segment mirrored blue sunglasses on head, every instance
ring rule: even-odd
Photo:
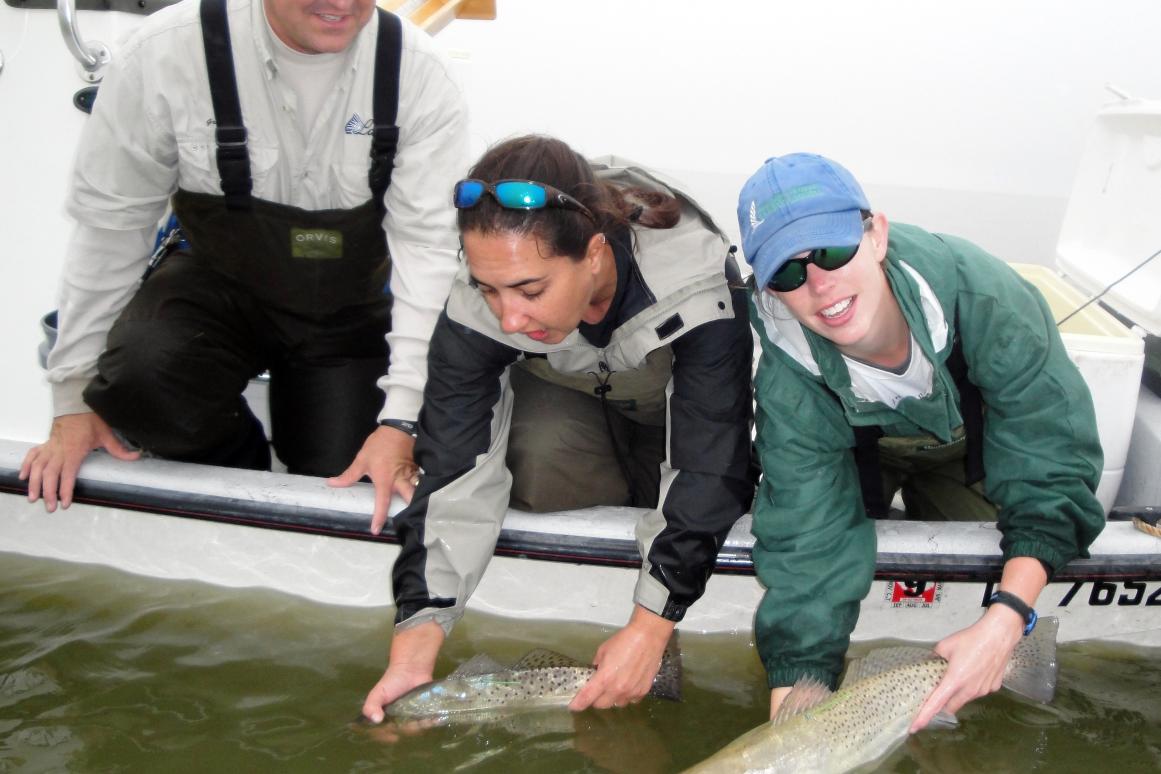
[[[767,285],[769,289],[778,292],[789,292],[802,286],[806,281],[808,264],[812,263],[825,271],[833,271],[849,263],[857,253],[862,242],[852,246],[821,248],[813,249],[804,257],[791,258],[773,274]],[[866,232],[872,223],[872,218],[863,219],[863,228]]]
[[[568,209],[582,213],[591,220],[596,221],[591,211],[575,198],[552,186],[534,181],[520,180],[505,180],[489,183],[476,179],[464,179],[456,183],[453,194],[454,206],[459,209],[475,208],[485,193],[490,194],[503,208],[528,210],[547,208],[555,208]]]

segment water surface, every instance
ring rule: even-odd
[[[222,770],[285,772],[631,772],[645,774],[680,771],[765,719],[767,708],[761,668],[747,635],[682,636],[685,698],[681,704],[652,699],[625,710],[539,713],[498,724],[442,727],[407,736],[351,721],[384,666],[391,611],[324,606],[271,591],[222,589],[195,583],[141,578],[107,569],[0,553],[0,772],[200,772]],[[1099,645],[1069,645],[1062,648],[1060,686],[1050,706],[1031,705],[1004,694],[985,698],[962,710],[957,730],[921,733],[876,768],[886,772],[1161,772],[1161,651]],[[453,632],[436,669],[442,674],[479,651],[509,661],[533,647],[548,647],[584,661],[611,631],[588,625],[528,623],[471,615]]]

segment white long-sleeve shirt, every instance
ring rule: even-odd
[[[158,224],[176,188],[220,195],[212,109],[197,0],[187,0],[153,14],[115,54],[79,144],[67,208],[78,223],[67,252],[60,297],[59,336],[48,362],[55,416],[89,411],[80,394],[90,380],[112,324],[137,289]],[[378,381],[386,396],[380,418],[416,419],[422,401],[428,342],[455,275],[458,241],[450,192],[467,167],[467,113],[459,83],[428,36],[404,20],[398,117],[399,143],[383,224],[392,260],[393,305],[389,372]],[[228,13],[239,95],[248,141],[254,197],[307,209],[353,208],[371,197],[368,181],[377,15],[364,27],[348,50],[348,62],[315,121],[299,120],[294,89],[279,74],[273,53],[274,41],[260,0],[229,0]],[[312,127],[305,138],[300,126]]]

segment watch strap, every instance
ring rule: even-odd
[[[414,421],[399,419],[384,419],[379,421],[380,425],[394,428],[410,435],[414,438],[417,437],[418,429],[418,424]]]
[[[1025,624],[1023,632],[1024,636],[1029,635],[1033,630],[1038,619],[1038,615],[1034,609],[1013,593],[1000,590],[993,593],[989,598],[987,605],[1001,604],[1017,612],[1023,620]]]

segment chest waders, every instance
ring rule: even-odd
[[[968,379],[966,362],[963,355],[961,338],[957,336],[946,364],[960,397],[960,407],[963,420],[962,452],[956,448],[962,441],[934,448],[928,439],[902,439],[891,451],[901,467],[917,464],[922,465],[925,459],[934,466],[962,456],[964,487],[971,487],[984,479],[985,473],[983,462],[983,404],[980,390]],[[865,511],[869,518],[886,519],[891,505],[884,488],[884,470],[880,440],[891,443],[880,426],[852,426],[855,437],[854,454]],[[838,395],[832,392],[832,396],[839,400]]]
[[[375,381],[387,371],[390,300],[386,287],[390,264],[382,223],[399,132],[396,124],[402,32],[398,18],[379,10],[374,87],[374,124],[368,180],[372,197],[354,209],[309,211],[253,197],[246,129],[243,125],[224,0],[202,0],[201,15],[210,89],[216,120],[217,157],[223,196],[177,191],[172,202],[191,249],[171,254],[148,276],[114,324],[84,399],[104,420],[147,451],[173,460],[267,470],[272,460],[265,430],[242,395],[250,379],[268,369],[271,442],[290,473],[334,476],[346,468],[375,426],[384,398]]]
[[[368,178],[371,198],[356,208],[313,211],[253,198],[246,129],[243,125],[224,0],[203,0],[200,7],[206,60],[216,124],[216,154],[223,196],[178,190],[173,199],[174,210],[190,242],[194,256],[215,271],[246,287],[262,303],[314,320],[344,308],[383,301],[390,265],[382,222],[385,212],[383,197],[390,183],[398,140],[397,113],[402,30],[398,18],[380,10],[375,63],[373,130]]]

